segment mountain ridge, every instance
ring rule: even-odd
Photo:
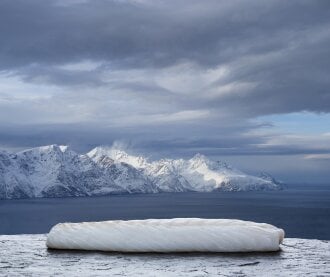
[[[214,161],[201,154],[197,154],[190,159],[163,159],[156,161],[149,161],[146,157],[130,155],[121,149],[99,146],[84,154],[78,154],[67,146],[54,144],[24,150],[16,153],[11,153],[0,150],[0,199],[47,197],[71,197],[131,193],[149,193],[193,191],[200,192],[225,191],[270,190],[282,189],[282,184],[276,181],[273,177],[266,173],[260,173],[260,177],[246,174],[221,161]]]

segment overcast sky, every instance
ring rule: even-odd
[[[95,0],[91,1],[77,0],[0,0],[0,148],[12,151],[48,144],[67,144],[80,153],[98,145],[119,145],[133,152],[146,154],[152,158],[190,156],[198,152],[227,161],[247,172],[268,171],[286,182],[328,182],[330,175],[330,3],[326,0],[272,1],[166,0]]]

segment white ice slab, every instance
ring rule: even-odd
[[[47,248],[59,249],[96,250],[107,251],[132,252],[243,252],[266,251],[277,251],[284,237],[284,231],[274,226],[268,224],[237,220],[223,219],[175,218],[177,219],[158,219],[119,221],[92,222],[74,223],[64,223],[58,224],[52,228],[47,238]]]

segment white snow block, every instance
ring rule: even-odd
[[[57,249],[96,250],[105,251],[134,252],[243,252],[266,251],[277,251],[284,237],[284,231],[274,226],[269,224],[238,220],[224,219],[174,218],[176,219],[155,219],[141,220],[93,222],[73,223],[61,223],[54,226],[48,235],[47,240],[47,248]]]

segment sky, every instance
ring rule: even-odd
[[[116,145],[155,159],[163,157],[189,157],[198,152],[225,161],[247,172],[267,171],[284,182],[315,183],[330,183],[330,2],[326,0],[307,1],[303,0],[281,1],[166,0],[1,0],[0,8],[0,148],[11,152],[47,144],[64,144],[81,153],[99,145]]]

